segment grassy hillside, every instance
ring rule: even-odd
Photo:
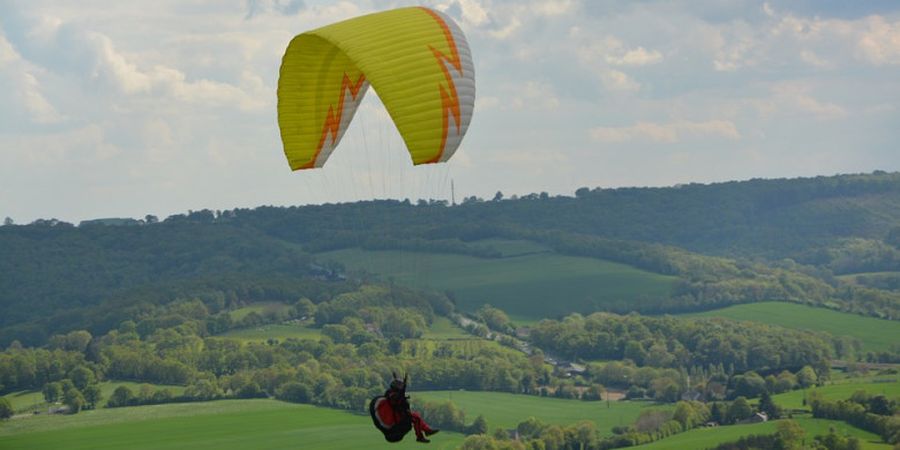
[[[895,375],[891,377],[879,378],[883,381],[892,381],[890,382],[880,382],[847,380],[851,382],[837,383],[805,390],[797,390],[784,393],[773,396],[773,401],[780,406],[791,409],[809,408],[803,405],[803,399],[808,395],[814,391],[823,395],[825,399],[832,400],[846,399],[851,397],[854,392],[862,390],[872,395],[877,395],[881,394],[885,395],[889,398],[895,398],[900,397],[900,379]]]
[[[252,312],[264,316],[270,313],[286,313],[291,307],[281,302],[258,302],[247,306],[235,309],[229,312],[232,320],[238,321],[244,318]]]
[[[848,336],[860,339],[865,351],[883,351],[900,342],[900,322],[878,319],[824,309],[783,302],[763,302],[757,303],[745,304],[689,315],[699,317],[722,317],[731,319],[760,322],[792,328],[826,332],[838,336]]]
[[[217,336],[248,342],[257,342],[275,339],[282,341],[289,338],[306,339],[318,339],[323,336],[320,329],[314,328],[308,325],[292,324],[268,324],[253,327],[231,330]],[[434,321],[422,337],[424,339],[442,340],[453,339],[470,339],[474,337],[458,327],[445,317],[437,316]]]
[[[422,339],[443,340],[471,339],[473,336],[452,323],[450,320],[445,317],[437,316],[426,332],[422,335]]]
[[[464,411],[468,420],[472,420],[479,415],[484,415],[490,427],[515,428],[517,424],[532,416],[548,423],[566,425],[582,420],[593,420],[601,432],[610,433],[613,426],[631,424],[637,417],[643,408],[671,408],[673,405],[657,405],[651,402],[611,401],[608,408],[606,402],[592,402],[493,392],[447,391],[411,392],[413,402],[432,401],[451,401]]]
[[[775,432],[776,421],[757,424],[726,426],[711,428],[699,428],[648,444],[631,448],[643,450],[676,450],[693,449],[700,450],[714,447],[722,443],[736,440],[743,436],[754,434],[771,434]],[[830,428],[834,428],[837,433],[850,435],[859,438],[863,444],[862,448],[868,450],[890,450],[891,446],[881,442],[879,436],[851,426],[843,422],[821,419],[801,418],[795,420],[806,432],[805,438],[808,443],[814,436],[828,434]]]
[[[472,311],[487,303],[502,309],[514,317],[529,318],[555,317],[573,312],[588,312],[610,309],[626,310],[637,304],[652,303],[670,295],[677,278],[652,273],[621,264],[589,258],[566,256],[548,252],[492,259],[453,254],[347,249],[320,254],[319,258],[337,261],[352,269],[365,270],[410,286],[431,288],[453,292],[458,308],[464,311]]]
[[[11,401],[14,410],[18,412],[38,410],[44,411],[47,405],[44,400],[42,392],[38,391],[19,391],[2,396]],[[115,389],[120,386],[126,386],[133,391],[137,392],[143,384],[148,384],[150,383],[139,383],[128,381],[107,381],[99,383],[102,394],[101,406],[110,397]],[[173,394],[178,395],[182,394],[184,390],[184,386],[150,384],[154,389],[169,389]]]
[[[419,444],[409,437],[399,444],[388,444],[373,426],[369,417],[331,409],[266,400],[242,400],[148,406],[87,411],[74,416],[40,416],[14,420],[0,427],[0,448],[19,449],[127,449],[138,450],[182,448],[203,450],[308,448],[325,450],[358,448],[393,449],[418,448]],[[463,435],[451,433],[436,435],[430,448],[441,449],[455,449],[463,440]]]
[[[247,328],[231,330],[218,336],[239,340],[245,342],[258,341],[266,341],[269,339],[276,339],[282,341],[289,338],[306,339],[318,339],[322,337],[321,331],[304,325],[286,324],[268,324]]]

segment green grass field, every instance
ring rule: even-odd
[[[428,391],[424,392],[411,392],[412,402],[437,401],[451,401],[466,413],[466,421],[470,422],[480,415],[484,415],[491,430],[498,427],[514,428],[521,422],[532,416],[548,423],[564,425],[572,424],[581,420],[593,420],[602,432],[609,434],[614,426],[630,424],[635,420],[642,409],[650,407],[655,408],[671,408],[671,405],[664,406],[646,402],[632,402],[628,401],[610,402],[608,409],[606,402],[591,402],[492,392],[446,391]]]
[[[486,247],[499,251],[503,257],[511,257],[537,253],[549,253],[554,251],[551,248],[536,242],[524,240],[518,240],[496,239],[491,238],[477,241],[471,245]]]
[[[700,450],[714,447],[722,443],[734,441],[743,436],[754,434],[773,434],[776,429],[776,422],[772,421],[758,424],[738,425],[695,429],[682,433],[648,444],[631,448],[643,450],[682,450],[687,449]],[[830,428],[834,428],[837,433],[848,435],[859,438],[863,444],[862,448],[868,450],[888,450],[893,447],[885,443],[876,435],[848,425],[844,422],[820,419],[802,418],[796,420],[801,427],[806,431],[805,439],[808,444],[814,436],[828,434]]]
[[[726,308],[688,315],[696,317],[722,317],[732,319],[759,322],[797,329],[806,329],[825,332],[838,336],[850,336],[858,339],[862,342],[864,350],[879,351],[889,349],[891,345],[900,344],[900,321],[884,320],[820,308],[782,302],[761,302],[731,306]]]
[[[180,448],[220,450],[239,449],[280,449],[295,448],[328,450],[364,448],[371,449],[405,449],[422,448],[410,435],[400,444],[388,444],[372,424],[369,416],[307,405],[290,404],[271,400],[229,400],[212,402],[160,405],[87,411],[71,416],[39,416],[9,421],[0,428],[0,449],[48,449],[122,449],[139,450]],[[444,432],[435,436],[429,448],[446,450],[456,448],[462,443],[463,435]]]
[[[269,339],[277,339],[281,341],[289,338],[308,339],[319,339],[322,337],[321,330],[304,325],[282,324],[269,324],[248,328],[232,330],[217,336],[221,337],[239,340],[245,342],[255,342],[266,341]]]
[[[521,256],[492,259],[479,258],[465,255],[391,251],[369,251],[350,249],[319,254],[322,259],[338,261],[353,270],[365,270],[413,287],[425,287],[454,293],[458,308],[463,311],[474,311],[486,302],[502,309],[514,318],[535,319],[558,316],[573,312],[589,313],[594,311],[614,309],[626,311],[643,304],[651,304],[669,295],[677,278],[656,274],[625,265],[596,259],[566,256],[554,253],[532,253],[521,250],[536,250],[532,248],[519,248]],[[515,243],[515,247],[528,247],[521,243]],[[513,250],[503,249],[512,254]]]
[[[281,302],[260,302],[230,311],[229,314],[232,320],[238,321],[242,319],[252,312],[255,312],[260,315],[264,315],[269,312],[284,312],[291,307]]]
[[[900,382],[896,375],[886,379],[894,381],[890,382],[844,382],[803,390],[796,390],[772,396],[774,402],[784,408],[795,409],[808,408],[803,405],[803,399],[812,392],[815,391],[819,393],[829,400],[840,400],[850,398],[854,392],[861,390],[865,391],[871,395],[885,395],[889,398],[896,398],[900,397]]]
[[[446,317],[436,316],[429,328],[422,336],[423,339],[440,340],[473,339],[474,336],[466,332],[457,326]]]
[[[10,400],[14,410],[18,412],[25,411],[32,411],[36,409],[42,411],[46,410],[47,405],[44,401],[43,395],[41,391],[20,391],[5,395],[4,397]],[[142,384],[147,384],[127,381],[117,381],[113,380],[100,383],[102,396],[101,404],[104,404],[109,397],[118,386],[124,385],[137,392]],[[174,395],[179,395],[183,393],[185,388],[184,386],[149,384],[156,389],[168,388]]]
[[[276,339],[282,341],[289,338],[306,339],[319,339],[323,336],[321,330],[308,325],[290,324],[270,324],[247,328],[232,330],[217,336],[225,338],[234,339],[244,342],[264,342],[270,339]],[[474,339],[474,337],[458,327],[445,317],[436,317],[432,324],[422,337],[424,339],[439,340]]]

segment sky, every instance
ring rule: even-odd
[[[680,183],[824,175],[900,169],[900,2],[811,0],[777,2],[697,0],[547,0],[316,1],[312,0],[158,0],[151,2],[0,0],[0,215],[24,224],[42,217],[77,222],[88,218],[166,216],[191,210],[302,204],[387,198],[449,198],[451,180],[457,198],[543,192],[570,196],[578,187],[666,186]],[[445,12],[464,29],[475,60],[477,92],[474,116],[463,144],[448,164],[412,167],[401,140],[376,95],[370,91],[340,146],[322,170],[291,172],[284,158],[276,118],[276,88],[281,56],[294,34],[362,14],[419,3]]]

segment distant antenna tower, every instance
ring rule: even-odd
[[[451,179],[451,205],[454,206],[455,206],[455,188],[453,179]]]

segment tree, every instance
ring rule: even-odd
[[[807,388],[812,386],[816,384],[818,380],[816,373],[812,367],[808,366],[804,366],[796,375],[798,384],[803,388]]]
[[[504,197],[503,193],[501,191],[497,191],[492,200],[496,202],[497,201],[501,201]]]
[[[777,423],[776,428],[776,433],[782,443],[784,450],[790,450],[802,448],[803,440],[805,433],[804,429],[794,420],[785,420]]]
[[[100,388],[97,384],[93,384],[86,386],[82,392],[85,400],[90,409],[96,408],[96,405],[99,404],[102,399],[102,392]]]
[[[73,388],[66,391],[64,395],[64,404],[69,407],[69,413],[75,414],[81,411],[85,405],[85,399],[82,393],[76,388]]]
[[[54,403],[58,401],[61,397],[63,393],[62,387],[60,383],[56,382],[46,383],[42,391],[44,398],[47,403]]]
[[[483,415],[479,415],[471,425],[466,429],[466,434],[470,435],[477,434],[486,434],[488,430],[488,425],[486,420]]]
[[[778,419],[780,416],[780,408],[774,402],[768,392],[764,391],[761,395],[760,400],[758,407],[759,411],[766,413],[769,419]]]
[[[885,239],[885,242],[899,249],[900,249],[900,226],[892,228]]]
[[[493,438],[489,436],[478,434],[480,435],[472,435],[466,438],[460,448],[462,450],[498,450],[499,448]]]
[[[84,366],[77,366],[69,372],[69,377],[76,388],[80,390],[85,389],[88,385],[93,384],[96,380],[96,378],[93,371]]]
[[[734,386],[734,396],[743,396],[749,398],[754,398],[759,396],[766,391],[766,382],[761,376],[752,371],[741,375],[737,375],[733,377],[732,382]]]
[[[3,222],[3,225],[6,226],[10,226],[14,225],[14,221],[12,218],[8,217],[6,217]]]
[[[546,426],[546,425],[538,419],[532,416],[517,425],[517,431],[522,438],[537,438]]]
[[[710,411],[710,420],[715,423],[719,424],[723,424],[725,420],[725,415],[722,410],[721,403],[717,402],[713,402]]]
[[[482,319],[489,328],[501,332],[508,332],[511,326],[509,318],[503,311],[488,304],[484,304],[477,312],[478,316]]]
[[[731,424],[733,424],[751,417],[753,415],[753,411],[749,403],[745,397],[737,397],[728,408],[726,415],[726,421]]]
[[[48,343],[50,347],[69,351],[84,352],[93,337],[88,331],[82,330],[77,330],[64,335],[56,335],[51,337]]]
[[[869,398],[867,402],[867,408],[871,413],[884,416],[889,416],[893,415],[893,411],[892,402],[884,395],[877,395]]]
[[[118,386],[113,393],[107,402],[108,407],[120,407],[127,406],[131,404],[136,400],[132,391],[129,387],[125,386]]]
[[[276,392],[276,399],[298,403],[310,403],[312,398],[312,390],[306,385],[299,382],[288,382],[281,386]]]
[[[13,416],[14,411],[10,401],[4,397],[0,397],[0,419],[7,419]]]
[[[300,318],[304,318],[311,317],[315,316],[316,306],[310,299],[306,298],[301,298],[294,306],[294,313],[295,317]]]

